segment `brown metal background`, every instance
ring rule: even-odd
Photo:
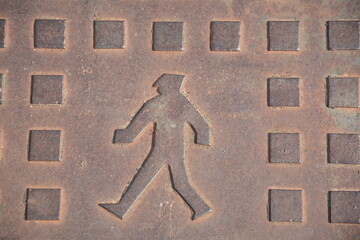
[[[0,18],[6,19],[5,48],[0,49],[0,71],[3,75],[3,103],[0,107],[1,150],[0,173],[0,239],[257,239],[360,239],[360,228],[358,224],[336,224],[328,222],[328,191],[339,190],[360,191],[360,165],[327,164],[327,133],[360,133],[360,109],[331,109],[326,106],[326,76],[360,76],[360,61],[359,50],[327,51],[326,21],[360,18],[360,1],[321,0],[305,1],[280,0],[264,1],[167,1],[163,0],[147,1],[39,1],[30,0],[0,1]],[[149,127],[134,144],[124,146],[112,144],[114,129],[125,127],[145,101],[157,94],[151,84],[163,73],[175,73],[186,75],[184,90],[206,118],[214,130],[213,143],[210,148],[202,148],[194,145],[191,130],[186,127],[187,151],[187,164],[192,182],[201,195],[211,205],[213,212],[195,221],[191,221],[189,209],[171,187],[168,171],[164,168],[122,221],[99,207],[99,203],[117,201],[128,182],[134,175],[149,151],[151,139]],[[24,220],[26,188],[61,188],[60,220],[42,221]],[[270,222],[268,218],[268,189],[302,190],[302,223]],[[28,162],[29,131],[37,129],[61,130],[61,162]],[[301,164],[268,164],[268,136],[269,132],[300,132]],[[30,104],[31,76],[36,74],[64,75],[64,99],[62,106],[39,106]],[[271,77],[300,78],[300,107],[278,109],[267,106],[267,80]],[[299,20],[299,51],[267,51],[267,22],[273,20]],[[34,19],[66,19],[65,49],[34,49]],[[125,20],[125,49],[93,49],[93,20]],[[210,21],[240,21],[240,52],[210,51]],[[183,51],[152,51],[152,24],[157,21],[183,22]]]

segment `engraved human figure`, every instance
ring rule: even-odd
[[[159,95],[149,100],[143,105],[129,124],[125,129],[119,129],[115,130],[114,139],[114,143],[132,143],[149,123],[153,123],[154,128],[153,135],[152,147],[143,164],[121,196],[120,200],[116,203],[99,204],[112,213],[122,219],[140,195],[155,177],[160,170],[164,165],[168,166],[171,178],[173,188],[182,197],[193,212],[192,219],[196,219],[212,210],[199,195],[189,182],[189,178],[186,172],[184,154],[184,125],[188,122],[195,134],[195,143],[210,146],[210,141],[211,129],[208,124],[188,99],[180,92],[181,86],[184,79],[184,75],[163,74],[158,80],[154,82],[153,86],[157,88]]]

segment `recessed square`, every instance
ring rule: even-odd
[[[275,107],[299,107],[300,103],[299,86],[299,78],[272,78],[268,79],[268,106]]]
[[[120,49],[124,48],[125,41],[124,40],[124,21],[112,21],[103,20],[99,21],[94,21],[94,48],[101,49]]]
[[[274,189],[270,189],[269,192],[269,221],[288,222],[302,222],[302,190],[292,190]]]
[[[0,48],[4,48],[5,46],[5,34],[6,20],[4,19],[0,19]]]
[[[329,194],[329,222],[334,223],[360,224],[360,191],[330,191]]]
[[[36,21],[35,19],[34,36],[34,44],[35,48],[50,48],[61,49],[65,48],[65,20],[57,20],[41,19],[37,19]]]
[[[353,108],[359,108],[359,78],[352,77],[352,78],[345,77],[341,78],[327,78],[327,103],[328,107],[335,108],[346,108],[344,107]]]
[[[240,49],[240,22],[236,21],[213,21],[215,22],[211,22],[210,31],[210,47],[211,51],[239,51]]]
[[[0,104],[4,103],[3,102],[3,84],[4,86],[3,79],[3,75],[4,74],[0,73]]]
[[[300,135],[297,133],[269,133],[269,163],[300,163]]]
[[[154,22],[153,25],[153,40],[152,47],[154,51],[182,51],[183,49],[183,23],[181,22]]]
[[[60,206],[60,195],[61,189],[39,189],[29,188],[27,190],[26,203],[26,207],[25,220],[59,220]]]
[[[31,130],[29,140],[29,161],[60,161],[60,136],[61,130]]]
[[[63,76],[61,75],[33,75],[32,77],[31,94],[31,103],[34,104],[62,104],[63,102]]]
[[[298,38],[299,32],[299,21],[268,21],[268,50],[273,51],[295,51],[299,50]]]
[[[360,49],[360,21],[329,21],[327,24],[328,50],[353,50]]]
[[[335,164],[360,164],[360,134],[336,134],[328,134],[328,162]]]

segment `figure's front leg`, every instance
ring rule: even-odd
[[[185,201],[188,206],[192,209],[193,213],[192,219],[194,220],[202,216],[211,212],[211,208],[201,197],[196,191],[190,183],[185,168],[184,159],[179,158],[178,161],[172,162],[170,166],[169,166],[172,182],[173,187]]]

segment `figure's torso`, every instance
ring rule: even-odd
[[[154,151],[163,153],[161,155],[172,155],[180,157],[178,155],[183,153],[184,147],[184,126],[187,121],[186,117],[189,109],[190,103],[183,95],[179,94],[175,96],[166,96],[160,95],[149,102],[151,106],[153,121],[157,124],[154,130],[155,138],[154,147]]]

